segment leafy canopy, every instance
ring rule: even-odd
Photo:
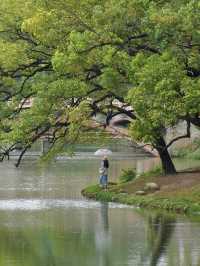
[[[90,117],[99,112],[107,115],[107,122],[118,113],[125,113],[132,118],[136,118],[131,125],[131,134],[134,138],[156,144],[157,139],[164,136],[166,128],[175,125],[181,118],[200,126],[198,115],[200,105],[199,98],[200,56],[199,52],[200,32],[197,26],[199,22],[200,5],[198,1],[192,0],[163,1],[141,0],[79,0],[52,0],[46,1],[36,0],[5,0],[0,3],[1,18],[0,23],[0,133],[1,145],[11,143],[13,148],[16,143],[21,143],[26,151],[30,145],[43,135],[51,133],[52,139],[52,147],[57,145],[61,147],[65,143],[73,142],[88,128]],[[33,103],[30,109],[23,108],[27,99],[32,99]],[[128,103],[132,106],[132,110],[125,109]],[[117,107],[114,103],[115,99],[121,102]]]

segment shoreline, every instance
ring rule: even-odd
[[[200,171],[196,172],[181,172],[176,175],[170,176],[164,176],[140,177],[131,182],[123,183],[109,183],[107,190],[102,189],[98,184],[89,186],[83,189],[81,192],[83,196],[89,199],[93,199],[99,201],[120,203],[137,207],[157,210],[161,210],[170,212],[186,214],[191,215],[195,215],[200,214]],[[145,195],[137,195],[136,193],[142,190],[147,182],[154,182],[159,185],[159,190],[147,192]]]

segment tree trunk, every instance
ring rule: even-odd
[[[177,173],[173,162],[167,148],[165,141],[163,137],[161,137],[157,140],[156,144],[156,148],[159,154],[161,161],[163,170],[165,174],[166,175],[171,174],[175,174]]]

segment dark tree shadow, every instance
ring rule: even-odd
[[[151,217],[149,220],[149,229],[151,232],[152,239],[150,239],[150,240],[152,247],[152,254],[150,264],[150,266],[156,266],[158,262],[161,257],[165,252],[171,238],[172,234],[174,230],[176,220],[174,219],[176,218],[168,217],[169,216],[156,215],[155,217]]]

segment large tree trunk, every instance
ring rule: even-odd
[[[167,148],[166,143],[163,137],[161,137],[157,140],[156,144],[156,148],[159,154],[161,161],[163,170],[166,175],[171,174],[175,174],[177,173],[173,162]]]

